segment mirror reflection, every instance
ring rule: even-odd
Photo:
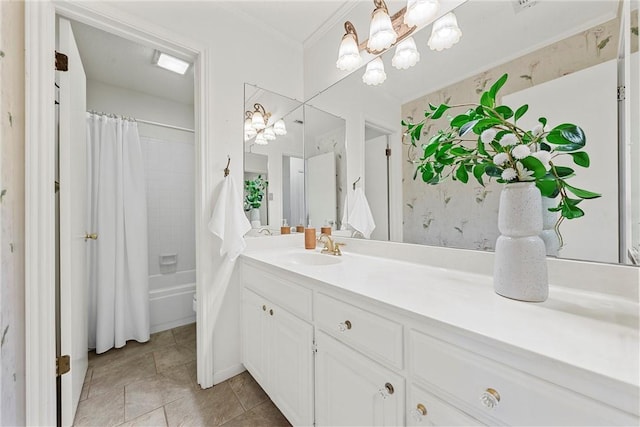
[[[285,224],[290,225],[302,224],[304,217],[304,170],[302,166],[304,155],[303,107],[301,102],[247,83],[245,87],[244,184],[244,208],[253,228],[259,230],[267,229],[270,234]]]
[[[366,86],[360,69],[307,102],[345,118],[350,164],[347,172],[351,181],[361,177],[378,229],[371,238],[479,250],[493,250],[497,235],[497,210],[501,185],[494,182],[484,186],[450,181],[433,186],[414,178],[415,160],[422,154],[401,143],[401,119],[421,120],[429,104],[477,102],[479,95],[504,73],[509,73],[509,80],[502,91],[499,102],[516,108],[523,104],[530,105],[525,125],[533,127],[539,116],[547,117],[551,126],[565,122],[576,123],[585,130],[591,163],[589,169],[578,169],[574,185],[604,194],[600,199],[584,201],[585,217],[565,222],[562,227],[565,246],[557,256],[592,261],[633,263],[640,239],[638,231],[638,179],[633,179],[639,169],[637,120],[629,119],[637,116],[637,74],[638,54],[637,11],[632,15],[627,45],[619,44],[622,19],[619,15],[619,3],[610,1],[580,1],[537,2],[531,7],[519,9],[506,2],[467,2],[455,10],[463,35],[461,41],[450,49],[438,52],[427,49],[430,27],[413,35],[422,55],[418,64],[406,70],[392,68],[393,49],[381,56],[388,77],[380,86]],[[376,138],[365,135],[370,128],[385,129],[377,144],[391,148],[392,155],[386,163],[368,154],[369,143]],[[617,88],[625,83],[620,81],[620,69],[626,62],[631,64],[625,108],[618,114]],[[435,130],[446,128],[447,118],[424,126],[423,138],[426,142]],[[618,128],[626,124],[628,130],[620,146]],[[563,25],[549,25],[548,16],[553,16]],[[312,205],[315,194],[309,192],[308,203]],[[452,117],[464,111],[451,111]]]

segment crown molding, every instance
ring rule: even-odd
[[[348,15],[360,2],[359,0],[346,0],[339,8],[316,29],[313,33],[304,40],[302,44],[305,50],[311,47],[326,35],[330,31],[334,29],[336,25],[340,24],[341,25]],[[343,36],[341,32],[337,37]]]

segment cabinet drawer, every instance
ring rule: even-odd
[[[467,411],[480,419],[487,419],[489,423],[503,423],[511,425],[625,425],[637,423],[637,419],[631,415],[548,382],[418,332],[410,331],[410,378],[434,385]]]
[[[303,319],[311,321],[312,317],[312,291],[309,289],[267,272],[249,265],[243,263],[242,270],[242,279],[244,286],[265,297]]]
[[[484,424],[439,399],[432,394],[419,387],[412,385],[409,392],[407,424],[411,426],[480,426]]]
[[[337,300],[319,293],[315,299],[315,313],[318,326],[340,340],[357,348],[367,355],[377,358],[397,368],[402,369],[403,363],[403,326],[395,322],[349,304]]]

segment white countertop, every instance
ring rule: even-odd
[[[492,276],[471,273],[343,251],[340,264],[313,266],[295,264],[290,261],[292,254],[305,253],[305,249],[285,247],[248,251],[241,256],[246,259],[264,263],[388,305],[559,361],[635,387],[639,385],[640,346],[638,325],[639,319],[639,306],[637,302],[609,295],[550,285],[549,299],[543,303],[528,303],[507,299],[494,293]]]

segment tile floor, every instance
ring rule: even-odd
[[[196,356],[195,323],[151,335],[150,341],[143,344],[131,341],[122,349],[113,349],[100,355],[89,352],[89,366],[76,415],[74,426],[278,426],[291,426],[251,376],[245,372],[211,388],[203,390],[196,384]]]

